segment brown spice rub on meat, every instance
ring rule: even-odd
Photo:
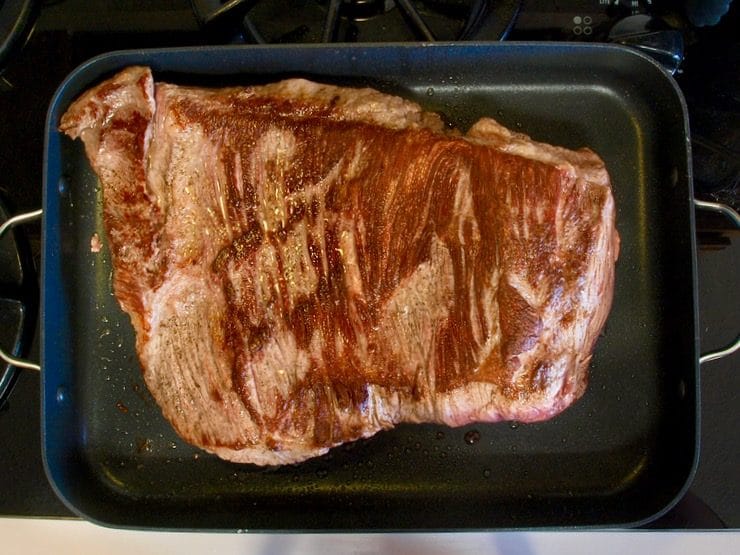
[[[479,120],[466,135],[445,131],[440,119],[411,102],[367,89],[342,88],[294,79],[264,86],[212,90],[154,83],[149,68],[131,67],[82,95],[62,118],[60,130],[82,141],[103,186],[105,227],[114,265],[114,289],[123,309],[131,316],[146,383],[166,417],[185,440],[228,460],[261,464],[291,463],[322,454],[333,446],[373,434],[401,422],[438,422],[453,426],[510,419],[531,422],[556,416],[584,393],[592,350],[610,309],[619,243],[608,174],[601,159],[588,149],[573,151],[535,142],[488,119]]]

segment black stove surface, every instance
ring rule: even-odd
[[[468,32],[478,39],[495,39],[608,40],[616,22],[639,15],[652,18],[649,32],[678,28],[685,42],[685,58],[676,76],[686,96],[691,118],[694,158],[695,187],[700,198],[723,201],[739,209],[740,138],[740,44],[735,36],[740,23],[738,5],[715,26],[695,28],[685,12],[646,13],[665,4],[660,2],[601,2],[597,0],[562,2],[501,2],[495,11],[497,20],[472,28],[473,11],[486,2],[455,0],[354,2],[355,12],[348,11],[349,0],[282,0],[278,2],[245,2],[256,7],[247,14],[235,12],[226,23],[217,19],[202,28],[208,8],[222,5],[219,1],[156,0],[141,2],[134,0],[95,1],[49,0],[41,3],[38,17],[29,41],[0,74],[0,197],[14,214],[40,207],[44,126],[47,106],[56,87],[75,66],[98,53],[120,49],[239,42],[308,42],[322,39],[328,21],[332,21],[330,36],[336,40],[416,40],[424,37],[424,31],[399,4],[412,4],[435,37],[448,40]],[[652,526],[666,528],[740,528],[740,438],[736,431],[740,423],[736,394],[740,387],[740,354],[702,366],[702,425],[700,466],[689,493],[676,508]],[[26,371],[21,373],[9,399],[0,411],[0,515],[68,517],[73,515],[56,497],[44,474],[40,445],[39,375]],[[698,214],[699,244],[699,295],[702,350],[706,351],[726,344],[735,337],[740,315],[737,293],[737,273],[740,256],[740,234],[715,215]],[[41,236],[38,227],[23,227],[38,268]],[[29,357],[38,360],[37,332]],[[331,9],[338,6],[335,20],[331,20]],[[507,20],[520,13],[512,27]]]

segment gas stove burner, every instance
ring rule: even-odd
[[[522,0],[234,0],[191,0],[192,7],[201,26],[208,31],[213,43],[273,43],[384,42],[474,40],[501,40],[507,35],[518,14]]]
[[[12,54],[19,49],[27,37],[35,14],[36,2],[33,0],[0,0],[0,72],[1,74],[7,62]]]
[[[38,287],[29,246],[22,233],[17,229],[7,232],[0,240],[0,345],[7,352],[15,356],[25,356],[32,339],[36,321],[38,302]],[[17,379],[20,370],[0,362],[0,409],[3,407]],[[0,224],[8,220],[9,213],[0,201]]]
[[[327,4],[327,7],[338,11],[338,15],[343,18],[355,21],[365,21],[381,15],[390,11],[396,7],[396,3],[392,0],[342,0],[336,1],[320,2]]]

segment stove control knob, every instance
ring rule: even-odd
[[[677,30],[668,28],[661,20],[647,15],[642,14],[627,17],[617,22],[611,29],[608,36],[609,41],[632,47],[650,56],[662,65],[669,73],[674,74],[683,60],[684,54],[684,42],[682,33]]]

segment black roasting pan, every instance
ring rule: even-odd
[[[694,221],[686,107],[676,83],[656,63],[634,51],[614,45],[506,44],[233,47],[142,50],[108,53],[83,64],[66,79],[51,102],[46,131],[42,288],[42,440],[47,473],[58,495],[79,515],[107,526],[167,529],[236,530],[426,530],[636,526],[663,514],[686,490],[696,467],[698,452],[698,347]],[[297,465],[269,468],[227,463],[184,444],[166,423],[140,377],[132,329],[111,293],[111,267],[107,250],[91,253],[91,235],[102,232],[100,187],[79,143],[62,136],[55,127],[72,100],[88,87],[130,64],[151,65],[157,80],[208,86],[255,84],[295,75],[342,85],[370,86],[417,101],[464,130],[481,116],[490,116],[539,140],[574,148],[589,146],[603,157],[612,177],[622,249],[617,267],[614,306],[594,356],[589,387],[583,398],[555,420],[532,425],[505,423],[451,429],[433,425],[404,425],[370,439],[334,449],[326,456]]]

